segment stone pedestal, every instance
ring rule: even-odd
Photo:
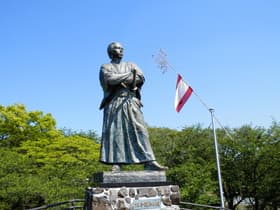
[[[99,184],[99,186],[121,186],[119,187],[126,186],[133,186],[137,185],[137,184],[141,186],[145,185],[158,184],[156,185],[162,184],[166,184],[166,176],[165,171],[121,171],[119,172],[103,172],[94,174],[93,180],[94,182]]]
[[[96,187],[89,187],[86,191],[86,197],[85,210],[142,210],[146,209],[153,210],[179,210],[180,195],[178,186],[166,182],[165,171],[133,171],[131,172],[120,172],[116,173],[110,172],[105,172],[94,175],[94,181],[98,183]]]

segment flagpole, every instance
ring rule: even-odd
[[[216,159],[216,164],[218,177],[219,187],[220,197],[221,209],[225,209],[224,202],[224,196],[222,183],[222,179],[220,166],[219,155],[217,139],[216,135],[216,131],[214,122],[214,118],[216,119],[218,123],[225,131],[228,136],[232,139],[231,135],[229,133],[221,124],[215,116],[214,113],[214,109],[208,107],[207,105],[195,91],[196,90],[192,89],[193,92],[199,100],[204,107],[210,112],[212,121],[212,126],[214,138],[215,153]],[[162,71],[164,73],[166,72],[168,68],[172,69],[175,72],[180,75],[168,62],[166,58],[167,55],[166,54],[161,48],[157,56],[152,56],[155,57],[155,61],[157,62],[159,67]],[[186,82],[182,79],[186,84],[188,83]]]
[[[223,209],[225,208],[224,203],[223,191],[222,180],[221,172],[220,167],[219,157],[218,144],[216,135],[216,131],[214,121],[214,109],[210,108],[209,110],[211,114],[212,124],[213,133],[214,137],[214,142],[216,158],[216,163],[218,176],[219,186],[220,197],[221,209]]]

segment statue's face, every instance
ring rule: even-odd
[[[110,58],[114,59],[112,58],[122,59],[123,55],[123,48],[121,44],[117,42],[113,42],[115,43],[111,43],[109,46],[109,52]]]

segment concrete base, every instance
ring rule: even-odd
[[[94,174],[93,181],[94,179],[94,183],[102,184],[108,186],[116,186],[114,187],[121,186],[133,186],[131,185],[138,183],[140,184],[151,185],[151,183],[157,183],[155,184],[165,183],[166,181],[166,176],[165,171],[121,171],[119,172],[103,172]]]

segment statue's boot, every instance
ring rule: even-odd
[[[151,170],[160,171],[164,171],[168,169],[168,167],[162,166],[156,161],[151,161],[144,164],[144,170]]]
[[[120,172],[121,170],[121,166],[117,164],[114,164],[112,167],[112,172]]]

